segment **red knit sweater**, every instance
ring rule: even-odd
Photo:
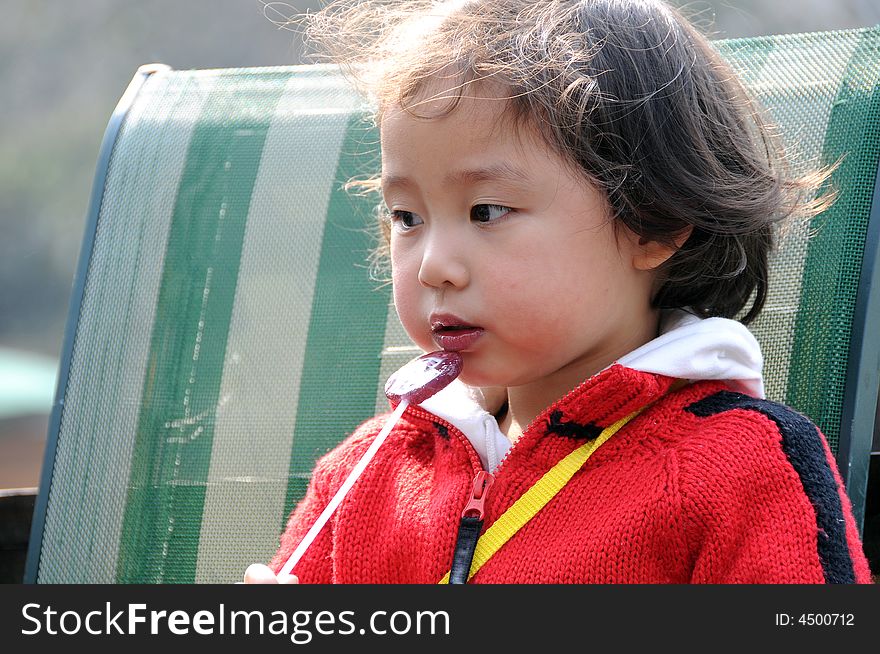
[[[834,460],[824,438],[809,420],[784,406],[731,392],[719,382],[699,382],[670,393],[671,379],[615,365],[588,380],[537,417],[498,468],[487,496],[484,530],[555,463],[610,424],[652,401],[657,402],[602,445],[556,496],[479,570],[470,583],[870,583],[870,572]],[[468,440],[458,430],[419,407],[410,407],[377,455],[294,570],[302,583],[437,583],[450,568],[460,517],[482,464]],[[305,498],[292,514],[271,567],[280,568],[383,425],[383,415],[364,423],[351,437],[318,462]]]

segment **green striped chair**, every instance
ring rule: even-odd
[[[378,137],[365,118],[366,108],[331,67],[303,67],[179,72],[153,65],[140,70],[112,116],[102,149],[74,293],[26,572],[26,582],[226,583],[238,580],[248,563],[270,559],[288,512],[303,493],[314,462],[365,418],[386,407],[380,388],[387,375],[415,354],[391,309],[388,288],[370,277],[366,260],[370,247],[371,201],[344,193],[345,180],[377,169]],[[790,144],[804,158],[830,163],[847,154],[835,177],[842,199],[808,229],[790,231],[773,263],[773,295],[755,328],[765,350],[769,396],[800,408],[824,429],[836,453],[860,521],[863,510],[878,385],[880,290],[877,172],[880,149],[880,29],[717,42],[718,47],[763,99]]]

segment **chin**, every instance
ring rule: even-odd
[[[467,354],[463,352],[464,356],[464,365],[458,379],[469,386],[478,387],[496,387],[501,386],[506,387],[509,385],[503,377],[497,374],[497,370],[493,371],[489,371],[478,368],[472,364],[469,369]]]

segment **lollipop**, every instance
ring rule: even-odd
[[[334,496],[278,573],[279,576],[289,574],[326,523],[364,470],[411,402],[417,404],[422,402],[441,390],[454,380],[461,373],[462,357],[457,351],[437,351],[414,359],[394,373],[388,380],[385,386],[385,394],[392,403],[398,402],[397,407],[373,442],[355,466]]]
[[[409,362],[389,377],[384,390],[387,398],[394,403],[406,403],[419,404],[444,388],[458,376],[462,367],[462,357],[457,351],[438,351],[423,355]]]

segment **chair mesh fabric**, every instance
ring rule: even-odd
[[[293,69],[163,72],[150,76],[124,122],[111,158],[76,333],[56,452],[38,576],[38,581],[205,582],[237,579],[246,563],[270,558],[289,508],[301,494],[315,459],[375,410],[389,302],[388,292],[369,278],[364,263],[373,241],[366,227],[372,208],[342,190],[345,180],[375,167],[379,141],[366,122],[361,102],[339,78],[318,67]]]
[[[370,278],[366,261],[371,246],[372,201],[343,191],[346,180],[378,170],[378,138],[359,99],[331,68],[295,68],[157,72],[148,79],[126,117],[111,157],[73,343],[52,473],[37,575],[39,582],[189,583],[238,581],[247,564],[272,557],[286,516],[303,493],[315,460],[385,404],[381,382],[416,352],[390,308],[389,288]],[[797,158],[799,171],[848,153],[834,177],[842,201],[811,225],[791,226],[773,263],[772,292],[763,316],[753,325],[765,352],[769,396],[798,406],[820,424],[834,444],[839,420],[852,314],[880,142],[877,94],[880,30],[857,31],[720,42],[716,45],[763,100]]]
[[[752,326],[764,353],[768,396],[803,411],[823,430],[833,450],[837,450],[855,304],[880,152],[880,29],[870,29],[734,40],[719,43],[720,51],[747,82],[779,128],[796,173],[840,163],[830,183],[840,196],[832,207],[809,223],[789,221],[778,236],[779,246],[771,262],[770,293],[765,309]]]

